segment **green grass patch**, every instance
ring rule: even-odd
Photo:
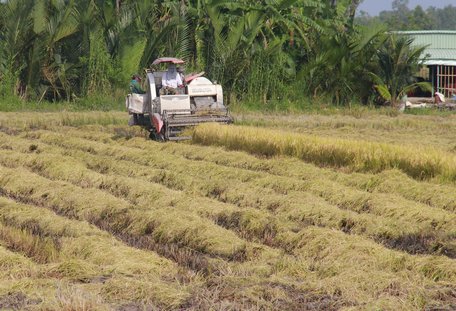
[[[99,95],[82,98],[77,99],[73,101],[60,101],[56,102],[42,101],[26,101],[12,96],[0,99],[0,111],[5,112],[23,112],[27,111],[42,112],[48,112],[71,111],[77,112],[82,111],[92,111],[96,110],[101,111],[109,111],[113,110],[117,111],[121,111],[125,110],[125,97],[118,93],[119,94],[103,95]]]

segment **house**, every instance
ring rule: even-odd
[[[433,87],[433,94],[439,92],[445,95],[445,97],[450,98],[456,95],[456,31],[430,30],[432,31],[406,31],[396,32],[400,35],[405,35],[414,39],[414,45],[419,46],[426,46],[425,55],[423,55],[424,62],[423,63],[428,69],[426,73],[428,81],[432,83]]]

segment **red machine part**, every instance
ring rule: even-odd
[[[159,133],[160,133],[162,129],[164,124],[162,119],[160,115],[161,114],[155,113],[152,116],[152,122],[153,126],[158,134]]]

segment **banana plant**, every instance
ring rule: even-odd
[[[23,77],[25,67],[27,66],[27,55],[31,52],[30,50],[33,45],[35,35],[33,31],[33,20],[31,16],[33,8],[34,0],[26,0],[22,1],[12,0],[3,5],[0,14],[2,21],[2,26],[0,30],[0,77],[5,93],[22,96],[25,93],[26,87],[21,81]]]
[[[67,1],[63,0],[55,0],[49,1],[44,0],[36,2],[34,10],[34,30],[37,35],[34,48],[42,52],[36,54],[39,56],[30,63],[38,62],[37,66],[42,78],[44,78],[48,85],[48,90],[52,93],[54,98],[59,98],[64,97],[68,99],[71,95],[70,86],[71,85],[67,79],[69,68],[73,68],[64,57],[62,50],[65,40],[75,34],[78,30],[78,23],[75,4],[74,0]],[[34,70],[29,70],[27,82],[30,85],[35,86],[42,81],[37,81]]]

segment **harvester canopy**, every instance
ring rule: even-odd
[[[159,58],[155,60],[152,64],[153,65],[158,65],[162,63],[170,63],[178,65],[179,64],[183,64],[186,62],[182,60],[177,58],[167,57],[162,57],[164,58]]]

